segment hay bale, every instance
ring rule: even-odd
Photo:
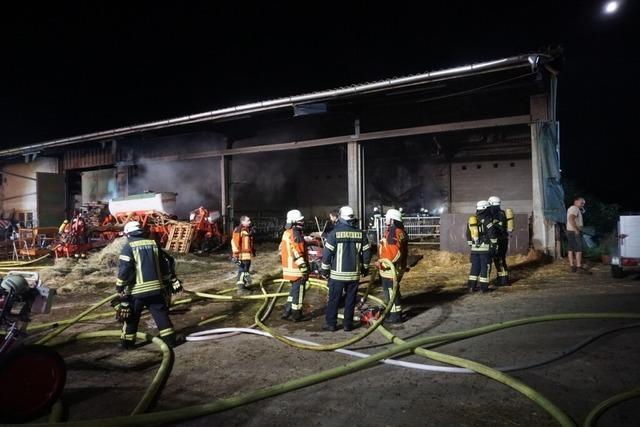
[[[118,258],[123,248],[127,241],[126,237],[120,237],[115,239],[101,250],[99,252],[92,254],[88,257],[88,265],[97,271],[100,270],[109,269],[113,274],[113,269],[117,267],[118,263]]]

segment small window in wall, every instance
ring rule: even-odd
[[[515,167],[515,163],[513,162],[511,162],[510,165],[510,167]]]
[[[34,213],[32,212],[16,212],[16,218],[21,225],[25,228],[34,228],[35,225],[34,220]]]
[[[494,163],[493,166],[494,168],[498,168],[498,163]]]
[[[482,167],[482,165],[478,164],[476,166],[477,169],[481,169]]]
[[[466,170],[467,168],[466,164],[465,166],[464,164],[461,168],[462,170]]]

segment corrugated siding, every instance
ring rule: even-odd
[[[117,160],[117,150],[114,150],[110,147],[100,148],[102,147],[97,147],[93,148],[88,148],[65,151],[63,163],[64,170],[80,169],[103,166],[112,166]]]

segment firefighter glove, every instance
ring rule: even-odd
[[[367,267],[362,266],[361,269],[361,276],[368,276],[369,274],[369,269],[368,265]]]
[[[305,275],[309,273],[309,269],[307,263],[304,262],[299,265],[299,269],[302,274]]]
[[[182,281],[179,278],[175,277],[174,277],[171,282],[172,290],[170,291],[174,294],[178,293],[183,291]]]
[[[231,261],[239,266],[240,264],[241,266],[241,261],[235,256],[234,255],[231,259]]]
[[[123,322],[129,318],[131,314],[131,310],[130,303],[128,299],[121,299],[114,308],[116,309],[116,320]]]
[[[323,269],[321,270],[320,271],[320,275],[325,279],[329,279],[330,275],[330,270]]]

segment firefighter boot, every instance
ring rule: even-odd
[[[307,320],[303,315],[302,310],[292,310],[292,318],[294,322],[301,322]]]
[[[247,272],[245,273],[244,274],[243,280],[246,288],[252,285],[252,280],[251,275],[249,272]]]
[[[287,302],[289,303],[286,303],[285,308],[281,316],[281,318],[285,320],[289,320],[289,319],[292,314],[291,303]]]
[[[119,348],[123,350],[130,350],[135,348],[135,343],[133,342],[134,341],[121,339],[120,341]]]
[[[250,294],[250,292],[249,290],[245,288],[244,283],[240,281],[239,280],[236,284],[237,288],[237,295],[245,295]]]

